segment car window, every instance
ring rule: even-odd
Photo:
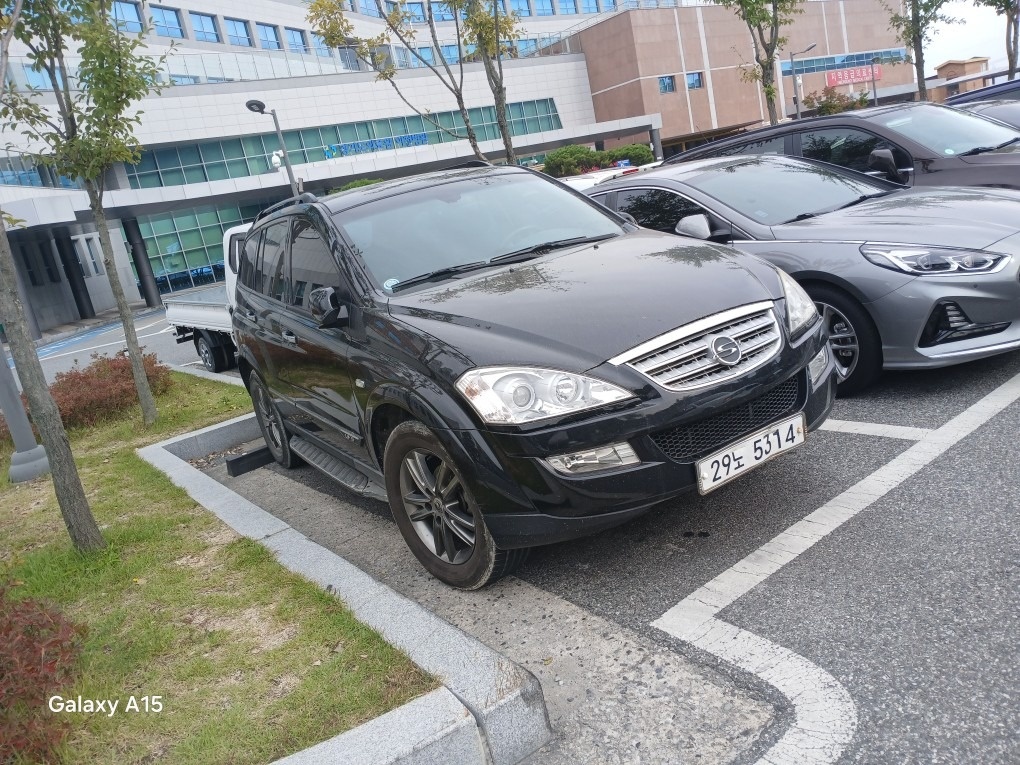
[[[835,167],[829,168],[791,160],[772,160],[760,158],[709,170],[686,180],[691,185],[752,220],[770,226],[838,208],[851,203],[863,196],[889,191],[889,186],[871,182],[867,177],[849,173]]]
[[[623,234],[622,225],[608,212],[534,173],[508,173],[471,176],[382,198],[336,214],[335,219],[350,240],[376,282],[388,290],[407,278],[441,269],[481,261],[543,243],[578,237],[592,237]]]
[[[227,265],[232,273],[237,274],[240,262],[240,255],[245,236],[244,234],[235,234],[230,239],[228,244],[227,261]]]
[[[745,155],[771,154],[780,155],[785,154],[786,136],[779,136],[730,147],[718,152],[716,156]]]
[[[974,114],[947,107],[928,105],[919,106],[879,113],[870,117],[871,121],[881,124],[890,130],[906,137],[942,156],[954,156],[982,147],[995,147],[1005,144],[1011,140],[1020,137],[1020,131]],[[1003,151],[1020,151],[1020,143],[1004,147]]]
[[[308,312],[312,310],[308,302],[310,293],[314,290],[323,287],[338,287],[340,281],[339,272],[327,243],[307,219],[296,219],[292,231],[291,258],[291,277],[292,281],[291,304]]]
[[[261,265],[261,292],[266,296],[282,302],[286,302],[289,291],[288,287],[289,277],[286,253],[287,234],[290,223],[290,218],[269,225],[264,229]]]
[[[617,208],[620,212],[629,213],[644,227],[668,233],[674,233],[678,222],[688,216],[708,213],[704,208],[690,200],[674,192],[658,189],[630,189],[617,192]]]
[[[240,260],[238,278],[239,283],[245,287],[256,291],[260,290],[258,254],[263,232],[259,231],[246,238],[243,248],[243,256]]]
[[[830,128],[805,131],[801,133],[801,152],[804,157],[827,162],[861,172],[869,171],[868,159],[873,149],[878,147],[889,148],[888,142],[883,142],[880,137],[872,133],[851,128]]]

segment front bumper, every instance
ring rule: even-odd
[[[772,362],[737,381],[692,395],[652,396],[631,407],[578,422],[525,433],[469,430],[447,431],[457,441],[451,452],[469,456],[470,466],[460,465],[482,510],[496,545],[508,549],[551,543],[579,537],[615,526],[647,511],[651,506],[697,488],[696,460],[797,412],[804,412],[809,431],[817,428],[827,417],[833,403],[836,385],[831,358],[817,385],[811,385],[806,364],[826,343],[820,326],[794,346],[789,346]],[[642,462],[632,466],[573,476],[558,473],[545,462],[545,457],[627,441]]]
[[[883,365],[885,369],[937,368],[996,355],[1020,348],[1020,258],[1014,255],[1013,261],[1002,272],[971,277],[918,277],[894,291],[866,305],[882,336],[883,352]],[[926,323],[940,304],[955,304],[972,323],[980,325],[1009,324],[1003,330],[984,335],[925,346],[922,340]]]

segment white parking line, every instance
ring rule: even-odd
[[[933,431],[929,429],[856,421],[847,421],[828,419],[818,428],[821,430],[901,439],[915,441],[919,441]]]
[[[85,354],[97,349],[112,346],[125,345],[125,339],[108,343],[99,344],[63,353],[46,356],[42,361],[47,361],[58,358],[69,356]],[[136,336],[140,339],[151,337],[167,332],[169,330],[165,329],[157,332]]]
[[[928,433],[894,459],[795,524],[685,598],[651,625],[760,677],[788,697],[796,711],[796,722],[758,762],[762,765],[808,765],[834,762],[853,738],[857,724],[855,707],[847,691],[829,674],[802,657],[759,636],[715,618],[717,614],[850,519],[913,476],[1012,403],[1020,399],[1020,375],[1015,376],[939,428]]]

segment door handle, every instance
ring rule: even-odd
[[[293,344],[297,344],[297,339],[296,335],[292,332],[288,330],[283,330],[281,334],[284,340],[289,343]]]

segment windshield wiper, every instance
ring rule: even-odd
[[[1020,136],[1010,139],[996,146],[985,146],[975,147],[958,155],[962,157],[971,156],[994,151],[1007,147],[1020,141]]]
[[[395,293],[413,285],[439,280],[448,276],[468,271],[482,268],[488,265],[488,261],[477,261],[438,269],[408,278],[391,287],[390,291]]]
[[[817,213],[801,213],[791,219],[782,222],[778,225],[783,225],[804,220],[816,217]]]
[[[885,196],[891,192],[891,190],[888,190],[860,196],[858,198],[833,209],[836,210],[845,209],[869,200]]]
[[[596,236],[581,236],[551,241],[542,243],[494,257],[487,262],[491,264],[513,262],[519,259],[524,260],[536,257],[546,251],[578,244],[597,242],[618,236],[618,234],[607,234]]]

